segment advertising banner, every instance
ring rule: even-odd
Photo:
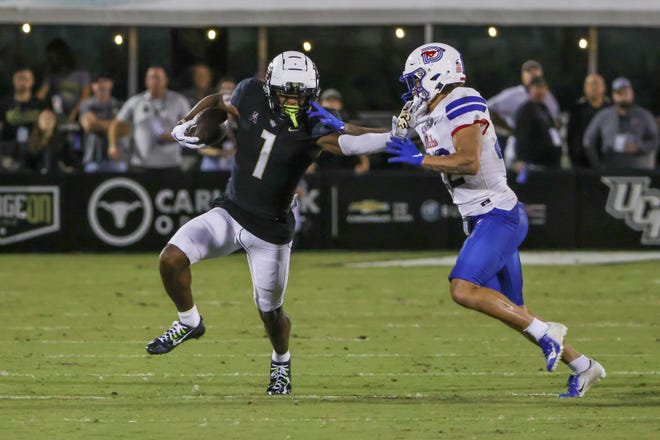
[[[67,183],[80,188],[70,200],[67,212],[74,213],[81,221],[79,227],[70,229],[68,236],[74,250],[78,248],[99,250],[108,249],[123,249],[152,250],[162,248],[178,228],[192,218],[210,209],[213,199],[218,196],[225,187],[228,175],[224,174],[145,173],[131,176],[109,176],[97,175],[72,177]]]
[[[579,246],[587,248],[651,248],[660,246],[660,173],[640,175],[624,173],[602,176],[595,173],[583,173],[578,176],[579,186],[579,209],[576,224]]]
[[[355,175],[351,173],[328,173],[325,187],[330,199],[329,228],[326,232],[328,240],[328,247],[348,249],[430,249],[447,247],[450,243],[449,234],[458,234],[462,242],[461,224],[457,209],[453,206],[438,174],[421,172],[397,173],[378,171],[362,175]]]
[[[159,251],[178,228],[190,219],[210,209],[213,200],[225,189],[229,174],[224,172],[210,173],[164,173],[112,174],[86,174],[55,176],[27,175],[0,175],[0,252],[123,251]],[[326,172],[305,176],[298,187],[296,207],[297,229],[294,247],[308,249],[402,250],[407,249],[459,249],[465,239],[458,210],[452,203],[439,174],[417,170],[375,171],[362,175],[346,172]],[[525,183],[508,182],[527,208],[530,228],[522,249],[556,248],[629,249],[647,249],[660,246],[660,173],[601,175],[595,173],[566,171],[530,173]]]
[[[63,220],[61,208],[62,198],[62,188],[61,181],[40,176],[15,175],[10,182],[0,183],[0,249],[21,248],[27,250],[59,250],[63,244]]]

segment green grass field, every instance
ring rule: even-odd
[[[569,327],[568,342],[601,361],[609,376],[581,399],[561,400],[554,396],[564,390],[569,370],[562,364],[556,373],[545,373],[540,350],[500,323],[455,305],[448,296],[447,267],[354,268],[344,263],[434,256],[438,253],[295,253],[293,257],[286,306],[292,318],[293,396],[265,396],[270,347],[252,302],[248,269],[243,254],[205,262],[193,266],[195,298],[207,325],[207,335],[162,356],[148,356],[143,346],[176,319],[175,310],[160,287],[156,255],[0,255],[0,437],[4,439],[387,439],[660,439],[660,266],[659,262],[573,266],[531,266],[525,268],[527,306],[547,318],[564,322]]]

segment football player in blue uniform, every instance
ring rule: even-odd
[[[160,254],[160,274],[165,289],[177,308],[178,317],[169,329],[149,343],[146,348],[150,354],[165,354],[185,341],[202,336],[206,329],[195,304],[191,290],[191,265],[200,260],[224,256],[241,248],[245,250],[252,279],[254,300],[273,348],[267,394],[272,395],[290,394],[291,390],[291,368],[289,348],[290,320],[282,307],[288,275],[294,223],[291,207],[297,185],[305,171],[323,149],[339,154],[351,154],[350,150],[342,150],[336,133],[308,117],[307,112],[319,94],[319,77],[316,67],[310,58],[300,52],[288,51],[276,56],[269,65],[265,82],[253,77],[239,83],[231,98],[231,104],[224,104],[222,94],[210,95],[202,99],[172,131],[173,136],[183,147],[202,148],[199,139],[189,135],[189,129],[196,124],[195,116],[207,108],[220,108],[236,119],[238,127],[236,132],[237,148],[234,166],[225,193],[215,201],[211,210],[189,221],[176,232]],[[354,134],[363,134],[373,130],[355,128]]]
[[[569,377],[567,392],[559,397],[580,397],[607,373],[598,362],[580,353],[563,341],[567,330],[563,324],[545,321],[526,308],[523,301],[522,272],[518,249],[527,233],[528,221],[525,209],[507,183],[505,166],[486,102],[478,91],[464,86],[466,76],[461,54],[453,47],[440,43],[429,43],[416,48],[407,58],[401,79],[409,88],[403,99],[409,101],[399,118],[398,128],[415,129],[424,144],[424,151],[420,151],[403,129],[387,140],[388,133],[356,137],[357,153],[364,144],[373,151],[379,143],[395,156],[388,161],[405,163],[441,172],[443,181],[463,218],[468,236],[458,256],[456,264],[449,276],[451,297],[459,304],[497,319],[521,332],[540,346],[545,357],[547,371],[553,371],[561,358],[574,371]],[[313,112],[327,127],[346,130],[345,124],[320,107]]]

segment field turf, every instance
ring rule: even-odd
[[[454,304],[448,295],[447,267],[354,268],[345,263],[434,256],[438,253],[390,253],[294,252],[285,308],[293,320],[292,340],[293,396],[265,396],[270,347],[252,301],[249,274],[244,254],[203,262],[193,266],[193,288],[208,331],[202,339],[187,342],[167,355],[149,356],[143,346],[169,326],[177,316],[159,281],[156,254],[122,255],[0,255],[0,439],[346,439],[659,439],[660,433],[660,262],[571,266],[530,266],[525,268],[526,298],[529,308],[551,320],[559,320],[569,326],[568,341],[603,364],[609,376],[581,399],[559,400],[555,394],[564,391],[569,369],[562,364],[555,373],[545,373],[540,349],[500,323]]]

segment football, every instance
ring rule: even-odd
[[[207,108],[199,113],[195,118],[197,122],[189,128],[186,134],[189,136],[194,136],[199,138],[199,144],[214,145],[218,143],[224,138],[227,133],[227,113],[219,108]]]

